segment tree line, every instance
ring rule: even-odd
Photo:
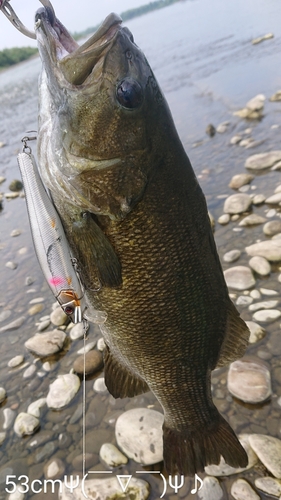
[[[7,48],[1,51],[0,52],[0,68],[8,67],[14,64],[16,64],[29,58],[36,53],[37,53],[37,48],[29,47],[15,47],[13,48]]]

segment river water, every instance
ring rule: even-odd
[[[192,0],[180,2],[161,10],[155,11],[126,23],[134,35],[135,40],[145,53],[168,100],[180,136],[207,198],[208,207],[216,220],[223,212],[223,194],[232,194],[228,184],[233,174],[244,172],[244,162],[250,154],[280,149],[281,103],[271,103],[267,99],[281,87],[281,6],[279,0],[238,0],[232,3],[221,0]],[[1,335],[0,385],[6,388],[8,395],[0,410],[0,426],[3,425],[3,408],[10,408],[17,412],[25,411],[29,403],[47,394],[49,385],[59,373],[68,373],[80,344],[69,345],[62,355],[53,358],[53,371],[47,372],[41,369],[42,363],[24,349],[24,342],[37,331],[35,324],[41,316],[50,312],[53,298],[43,278],[33,250],[24,198],[19,197],[12,200],[4,199],[0,219],[0,313],[6,310],[11,311],[10,317],[0,323],[0,327],[22,316],[26,318],[21,328]],[[27,131],[37,129],[37,82],[41,61],[37,57],[0,73],[0,141],[5,144],[0,150],[0,175],[7,179],[0,187],[1,192],[6,193],[11,180],[20,178],[16,158],[21,146],[20,139]],[[81,450],[81,419],[69,424],[70,417],[81,403],[81,391],[71,406],[60,412],[45,411],[40,419],[41,429],[38,434],[49,431],[54,447],[50,454],[35,455],[28,446],[30,438],[18,438],[11,427],[0,449],[0,498],[7,498],[4,489],[7,474],[24,474],[40,480],[45,463],[54,455],[65,461],[67,475],[73,472],[71,461]],[[273,396],[268,403],[258,406],[244,405],[228,395],[225,385],[227,370],[222,370],[216,388],[218,397],[215,402],[229,419],[237,432],[259,432],[277,437],[281,436],[280,411],[275,399],[281,396],[280,348],[267,350],[272,335],[280,332],[279,323],[267,326],[267,338],[260,343],[249,348],[249,354],[268,353],[266,358],[272,373]],[[94,442],[87,441],[88,451],[94,454],[93,466],[102,471],[103,465],[99,463],[98,447],[105,440],[114,442],[114,417],[124,410],[138,406],[154,405],[155,401],[151,394],[122,401],[92,393],[93,379],[86,382],[87,405],[91,404],[97,418],[91,431]],[[233,248],[242,249],[263,236],[260,226],[233,233],[233,226],[217,226],[215,234],[220,256]],[[266,95],[264,118],[260,121],[248,122],[232,115],[234,111],[243,107],[249,99],[260,93]],[[17,354],[24,354],[26,363],[36,363],[38,371],[31,380],[22,378],[23,370],[7,369],[7,362]],[[269,196],[280,181],[280,172],[268,172],[255,177],[256,190]],[[229,144],[230,137],[252,127],[252,137],[261,144],[250,150]],[[226,133],[210,138],[205,132],[207,125],[212,122],[215,126],[226,121],[230,121]],[[279,289],[277,284],[278,268],[277,264],[269,278],[257,279],[257,286]],[[143,476],[151,485],[150,499],[158,498],[162,491],[160,482],[154,476]],[[44,296],[43,311],[33,316],[28,313],[30,299]],[[164,498],[193,498],[187,485],[176,495],[171,488]],[[253,46],[250,40],[269,32],[274,33],[274,38]],[[57,447],[56,437],[63,432],[69,440],[67,448]],[[224,499],[231,498],[229,491],[233,479],[223,478]],[[140,468],[131,460],[121,474],[131,473]],[[249,472],[238,475],[252,481],[258,472]],[[17,268],[13,270],[4,265],[9,261],[16,262]],[[244,252],[238,264],[247,264],[248,259]],[[244,319],[251,320],[249,311],[241,310]],[[25,282],[27,277],[32,277],[33,284],[27,288]],[[10,236],[13,229],[20,229],[19,237]],[[95,327],[91,329],[89,337],[99,336]],[[255,211],[263,214],[264,207]],[[31,491],[24,498],[33,497]],[[38,493],[34,498],[42,498]]]

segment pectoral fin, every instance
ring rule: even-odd
[[[107,345],[103,352],[104,356],[104,369],[105,383],[109,391],[115,398],[119,398],[132,397],[141,394],[150,390],[148,386],[144,380],[134,374],[117,360],[112,354],[108,346]]]

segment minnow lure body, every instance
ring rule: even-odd
[[[83,290],[77,273],[75,269],[75,259],[72,258],[70,250],[59,215],[54,206],[45,189],[39,174],[35,159],[31,152],[22,152],[17,157],[24,187],[29,218],[32,236],[36,254],[43,273],[52,291],[63,310],[71,319],[75,323],[82,322],[86,307],[86,303]]]

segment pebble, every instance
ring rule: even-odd
[[[0,176],[0,183],[1,185],[4,181],[5,183],[6,178],[2,176]],[[1,142],[0,144],[2,144]]]
[[[70,337],[73,341],[74,340],[80,339],[84,337],[84,327],[83,322],[79,323],[78,323],[71,328],[70,333]]]
[[[14,357],[8,362],[8,367],[13,368],[18,366],[23,363],[24,359],[24,356],[22,355],[18,355]]]
[[[50,386],[46,401],[49,408],[57,409],[65,407],[74,397],[78,391],[80,387],[80,380],[78,376],[74,374],[71,373],[63,375],[59,375],[58,377]]]
[[[7,436],[6,432],[0,432],[0,446],[1,446],[6,438],[6,434]]]
[[[246,226],[250,226],[255,225],[262,224],[267,221],[266,220],[265,218],[257,214],[250,214],[244,218],[239,222],[239,226],[245,227]]]
[[[98,339],[97,344],[97,349],[101,351],[103,351],[105,349],[106,345],[103,337],[102,337]]]
[[[247,403],[259,403],[267,400],[272,395],[270,372],[261,360],[246,360],[245,358],[242,360],[238,360],[230,364],[227,380],[227,386],[230,393],[237,398]]]
[[[216,131],[219,133],[225,133],[227,131],[228,127],[230,124],[230,122],[226,121],[227,122],[223,122],[217,126]]]
[[[222,456],[219,465],[209,465],[205,467],[205,471],[208,475],[215,476],[229,476],[233,474],[236,474],[249,469],[253,467],[257,463],[258,459],[256,454],[252,449],[249,442],[249,434],[242,434],[238,436],[240,442],[246,451],[248,456],[248,464],[246,468],[234,468],[227,464]]]
[[[251,245],[245,248],[248,255],[253,256],[259,256],[263,257],[269,261],[281,261],[281,240],[268,240],[266,241],[262,241]]]
[[[63,484],[59,499],[62,500],[81,500],[86,497],[90,500],[146,500],[149,495],[149,484],[143,480],[129,476],[119,476],[119,482],[116,476],[105,479],[91,479],[83,481],[83,490],[82,492],[81,480],[78,486],[74,489],[70,496],[69,489]]]
[[[225,200],[224,207],[224,212],[228,214],[239,214],[244,212],[248,210],[252,203],[252,200],[250,196],[246,194],[242,193],[238,193],[230,196]]]
[[[12,312],[11,310],[7,309],[0,312],[0,322],[2,322],[9,318]]]
[[[274,165],[276,162],[281,160],[281,150],[276,150],[271,152],[255,154],[251,156],[247,159],[245,163],[245,167],[249,169],[259,170],[263,169],[268,168]]]
[[[8,269],[15,270],[18,266],[18,264],[17,263],[12,261],[8,261],[5,265],[5,267],[10,268]]]
[[[237,134],[230,139],[230,144],[235,145],[239,143],[242,139],[242,136],[241,136]]]
[[[268,296],[274,296],[278,295],[278,292],[275,290],[273,290],[265,288],[260,288],[261,295],[262,294]]]
[[[125,464],[128,462],[128,458],[116,448],[117,447],[110,443],[105,443],[101,446],[100,451],[100,457],[102,461],[106,463],[109,467],[117,467]]]
[[[5,198],[8,199],[14,199],[18,197],[19,196],[19,192],[6,192],[8,193],[4,193]]]
[[[263,194],[257,194],[253,197],[252,202],[254,205],[258,205],[264,203],[266,198]]]
[[[250,268],[245,266],[235,266],[224,271],[224,276],[228,287],[238,290],[246,290],[253,287],[255,284],[255,279]]]
[[[275,163],[273,167],[271,167],[272,172],[273,171],[280,170],[281,168],[281,161],[277,161],[279,162]]]
[[[281,90],[278,91],[269,98],[270,101],[280,101],[281,99]]]
[[[28,449],[35,449],[41,446],[47,442],[51,441],[53,434],[51,431],[41,430],[39,434],[38,432],[35,436],[28,441],[27,445],[26,445]]]
[[[7,396],[6,391],[3,387],[0,387],[0,403],[1,403],[5,400]]]
[[[242,306],[247,306],[253,303],[253,298],[249,296],[242,295],[238,297],[236,301],[236,304]]]
[[[61,307],[56,307],[52,313],[51,312],[50,319],[51,323],[56,326],[61,326],[65,324],[67,320],[69,320],[68,316],[65,314]]]
[[[247,481],[243,479],[238,479],[232,484],[231,489],[231,494],[235,499],[236,500],[260,500],[260,496],[256,493]]]
[[[60,351],[63,347],[64,342],[66,338],[66,333],[58,329],[44,333],[36,334],[25,342],[26,348],[32,352],[36,353],[40,357],[44,357],[53,354]]]
[[[265,323],[270,323],[275,321],[281,317],[281,312],[278,310],[272,309],[268,309],[266,310],[260,310],[254,313],[253,315],[253,319],[258,322]]]
[[[250,292],[250,296],[254,299],[259,299],[261,298],[261,294],[259,290],[251,290]]]
[[[271,271],[271,267],[268,261],[263,257],[259,256],[255,256],[250,259],[249,264],[250,268],[254,271],[261,276],[265,276],[269,275]]]
[[[262,109],[264,106],[264,102],[266,98],[265,95],[261,94],[259,94],[247,102],[246,107],[251,110],[253,110],[253,111]]]
[[[281,497],[281,482],[276,479],[269,476],[258,478],[255,481],[255,486],[262,491],[270,495],[278,497]]]
[[[229,223],[230,219],[230,215],[228,214],[225,214],[221,215],[218,219],[218,223],[222,225],[224,225],[228,223]]]
[[[23,378],[26,379],[33,377],[34,373],[36,372],[36,368],[35,364],[31,364],[24,372],[23,374]]]
[[[85,374],[88,375],[100,370],[103,366],[103,356],[101,352],[97,350],[91,350],[85,354],[85,358],[84,360],[84,355],[79,356],[74,362],[73,367],[74,371],[78,373],[79,374],[83,374],[85,369]]]
[[[223,259],[225,262],[230,263],[231,263],[239,259],[241,255],[241,251],[236,249],[234,249],[224,254]]]
[[[281,221],[279,220],[274,220],[266,223],[263,227],[263,231],[266,236],[273,236],[281,232]]]
[[[24,500],[25,496],[23,492],[18,490],[22,489],[19,483],[17,486],[16,492],[15,490],[12,494],[11,492],[7,498],[7,500]]]
[[[28,406],[27,413],[28,413],[38,418],[40,417],[40,410],[46,403],[46,398],[41,398],[33,402]]]
[[[27,413],[22,412],[18,414],[14,423],[14,430],[16,434],[20,437],[22,437],[25,435],[29,435],[34,433],[38,428],[40,424],[39,420],[35,417],[34,416]]]
[[[197,495],[200,500],[221,500],[223,497],[223,491],[218,480],[214,477],[213,477],[208,476],[203,479],[203,483],[202,487],[198,490]]]
[[[21,233],[22,232],[18,229],[14,229],[10,234],[11,237],[16,237],[20,235]]]
[[[43,310],[44,309],[44,305],[41,303],[33,305],[29,308],[28,313],[31,316],[33,316],[37,314]]]
[[[265,35],[252,40],[252,44],[255,45],[260,43],[266,40],[274,38],[274,35],[271,33],[269,33]]]
[[[238,189],[243,186],[249,184],[255,177],[256,176],[246,173],[240,173],[242,174],[237,174],[233,176],[229,184],[229,187],[233,189]]]
[[[264,328],[263,328],[255,322],[251,321],[246,321],[246,323],[250,331],[249,343],[252,344],[257,342],[263,338],[266,334],[266,332]]]
[[[105,384],[105,380],[104,377],[101,377],[96,379],[93,385],[93,389],[95,392],[103,394],[108,393],[108,390]]]
[[[211,124],[209,124],[206,128],[206,133],[211,137],[213,137],[214,136],[216,132],[216,128]]]
[[[47,319],[47,320],[40,322],[37,328],[38,332],[41,332],[47,329],[50,325],[51,324],[50,319]]]
[[[51,441],[49,442],[48,442],[40,449],[35,453],[34,459],[36,463],[38,463],[48,459],[51,455],[52,456],[56,448],[55,442]]]
[[[252,448],[255,452],[260,460],[264,465],[271,473],[276,479],[281,479],[281,441],[280,439],[262,434],[253,434],[249,436],[249,441]]]
[[[33,305],[34,304],[38,304],[44,302],[44,298],[42,297],[37,297],[39,298],[35,298],[29,301],[29,304]]]
[[[3,425],[3,429],[6,430],[10,428],[13,424],[14,421],[16,417],[16,412],[13,410],[9,408],[5,408],[3,411],[4,421]]]
[[[84,346],[76,352],[79,354],[84,354],[84,352],[87,353],[93,349],[94,349],[96,345],[96,341],[91,341],[93,342],[87,342],[85,346]]]
[[[268,301],[263,301],[250,305],[249,310],[251,311],[255,311],[263,309],[272,309],[278,305],[279,301],[280,300],[266,300]]]
[[[65,466],[63,462],[60,458],[54,457],[49,460],[44,466],[44,475],[46,479],[51,479],[53,480],[58,479],[63,476],[63,475],[65,471]]]
[[[117,443],[120,448],[128,457],[133,459],[138,463],[145,465],[151,465],[159,462],[163,460],[162,426],[164,419],[162,414],[153,410],[145,408],[136,408],[127,411],[120,415],[116,421],[115,432]]]
[[[27,278],[26,276],[25,282],[25,286],[29,286],[33,284],[34,283],[34,279],[32,277],[28,276]]]
[[[266,217],[269,218],[276,216],[277,213],[275,209],[271,209],[266,213]]]
[[[23,185],[21,181],[16,179],[12,181],[11,182],[9,186],[9,189],[14,192],[21,191],[23,189]]]
[[[277,193],[273,195],[267,198],[266,197],[265,203],[270,204],[279,204],[281,201],[281,193]]]

